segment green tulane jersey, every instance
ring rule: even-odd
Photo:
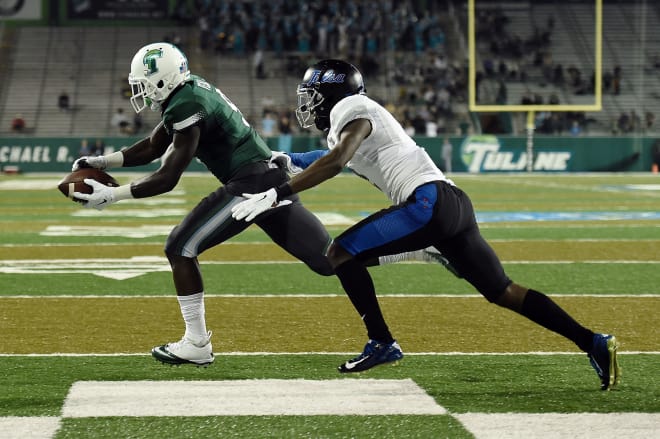
[[[201,132],[196,155],[222,183],[226,183],[235,172],[244,165],[270,158],[271,152],[266,143],[247,122],[237,107],[217,88],[211,85],[200,77],[191,74],[191,79],[172,95],[162,114],[162,118],[166,131],[171,134],[195,125],[199,126]]]

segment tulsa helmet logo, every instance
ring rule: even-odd
[[[343,83],[347,75],[343,73],[336,74],[333,70],[328,70],[321,76],[321,70],[313,70],[312,75],[307,84],[311,85],[317,82],[324,83]],[[318,80],[320,76],[320,81]]]
[[[148,76],[157,72],[158,72],[157,61],[158,58],[162,58],[164,52],[160,49],[150,49],[146,54],[143,59],[143,63],[145,67],[145,76]]]

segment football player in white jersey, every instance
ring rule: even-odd
[[[309,67],[298,87],[298,106],[296,113],[302,127],[315,126],[327,135],[328,150],[290,154],[291,165],[305,169],[289,181],[260,194],[243,194],[247,199],[232,208],[234,218],[251,221],[290,195],[311,188],[336,175],[345,167],[371,182],[391,199],[392,206],[369,216],[336,237],[328,250],[328,257],[348,296],[365,323],[369,340],[361,354],[339,366],[339,372],[359,372],[381,364],[397,361],[403,357],[403,352],[390,332],[379,307],[373,283],[364,263],[369,258],[434,247],[449,260],[454,269],[489,301],[519,313],[538,324],[571,340],[587,354],[600,379],[602,389],[609,389],[618,382],[620,374],[616,356],[617,342],[613,335],[595,333],[578,323],[545,294],[513,282],[506,274],[497,255],[481,235],[470,198],[439,170],[427,153],[409,137],[401,126],[385,108],[367,96],[361,73],[352,64],[339,60],[323,60]]]

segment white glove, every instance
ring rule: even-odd
[[[78,192],[73,193],[74,198],[87,201],[83,204],[85,208],[93,208],[100,210],[113,203],[116,202],[114,188],[103,184],[93,179],[84,179],[84,183],[92,187],[94,191],[90,194]]]
[[[103,170],[107,168],[107,161],[105,156],[84,156],[75,160],[72,166],[72,172],[76,171],[82,168],[94,168],[98,169]]]
[[[303,171],[303,169],[293,164],[291,158],[288,154],[277,151],[272,151],[271,157],[268,163],[275,163],[281,168],[285,169],[287,173],[294,175]]]
[[[269,209],[286,205],[291,204],[291,200],[283,200],[278,203],[277,200],[277,193],[274,188],[268,189],[268,191],[256,194],[243,193],[242,195],[247,199],[232,207],[232,217],[237,220],[245,219],[246,223],[252,221],[255,217]]]

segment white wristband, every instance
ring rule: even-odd
[[[123,153],[122,151],[118,151],[104,156],[106,160],[106,168],[116,168],[121,167],[123,166],[124,158]]]
[[[131,190],[131,186],[130,184],[126,184],[118,187],[112,188],[113,192],[113,198],[115,202],[117,201],[134,198],[132,193]]]

